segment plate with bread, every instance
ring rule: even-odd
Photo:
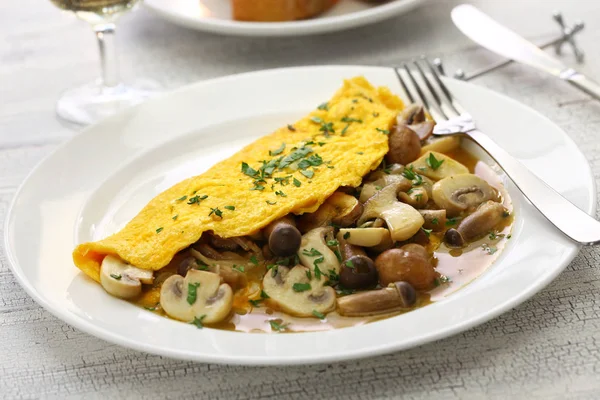
[[[182,26],[198,30],[221,34],[244,36],[292,36],[318,34],[339,31],[378,22],[408,12],[421,4],[426,0],[146,0],[143,4],[162,18]]]

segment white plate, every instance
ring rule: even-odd
[[[392,0],[387,3],[376,5],[366,3],[360,0],[343,0],[329,11],[312,19],[287,22],[253,22],[233,21],[231,15],[230,0],[145,0],[143,4],[160,16],[176,24],[197,30],[223,34],[245,36],[294,36],[316,34],[343,30],[373,23],[405,13],[416,7],[426,0]]]
[[[361,326],[324,332],[277,334],[251,334],[210,329],[197,330],[194,326],[158,316],[111,296],[74,267],[70,253],[77,242],[100,238],[118,229],[155,195],[186,177],[197,174],[256,138],[304,115],[337,90],[343,78],[363,74],[376,85],[386,85],[400,93],[400,87],[391,69],[376,67],[330,66],[272,70],[225,77],[195,84],[138,106],[88,129],[61,147],[34,170],[19,190],[11,207],[5,229],[5,245],[12,270],[20,283],[34,299],[53,314],[77,328],[108,341],[143,351],[177,358],[207,362],[239,364],[292,364],[326,362],[370,356],[412,347],[462,331],[488,320],[517,305],[537,292],[558,275],[577,253],[578,247],[559,233],[525,201],[509,181],[506,186],[512,196],[516,214],[513,236],[498,261],[474,282],[443,300],[404,315]],[[575,145],[563,131],[542,115],[506,97],[467,83],[448,80],[449,87],[472,113],[482,129],[585,211],[594,212],[596,190],[589,166]]]

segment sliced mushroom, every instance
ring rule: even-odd
[[[339,276],[339,282],[343,287],[353,289],[364,289],[375,286],[378,281],[378,275],[373,261],[369,258],[361,247],[352,245],[348,243],[341,237],[340,242],[341,253],[343,260]]]
[[[414,288],[408,282],[395,282],[387,287],[379,290],[375,290],[367,291],[342,297],[338,299],[338,309],[339,314],[350,317],[366,316],[387,313],[404,309],[408,309],[412,307],[416,304],[417,294]]]
[[[448,216],[453,217],[470,208],[475,207],[488,200],[497,199],[497,192],[484,179],[472,174],[461,174],[445,178],[435,183],[433,187],[432,194],[433,199],[437,206],[447,211]]]
[[[430,229],[434,231],[441,231],[445,229],[446,221],[447,220],[446,215],[446,210],[443,209],[439,210],[418,210],[423,217],[425,221],[423,227],[426,229]]]
[[[419,186],[412,188],[407,192],[402,192],[398,193],[399,200],[414,207],[418,209],[423,208],[427,205],[429,198],[428,194],[424,187]]]
[[[381,227],[369,227],[365,228],[352,228],[340,229],[338,236],[338,242],[342,239],[346,241],[349,244],[364,247],[373,247],[391,241],[390,233],[389,230]]]
[[[419,290],[425,290],[430,289],[433,285],[435,280],[438,275],[435,270],[426,251],[422,246],[415,244],[408,244],[398,248],[390,249],[385,251],[378,256],[375,261],[375,265],[378,271],[380,284],[386,286],[393,282],[402,281],[406,281]]]
[[[454,175],[465,174],[469,172],[467,167],[442,153],[429,151],[417,159],[412,165],[414,171],[426,176],[431,179],[438,180]],[[431,158],[431,154],[439,164],[437,164],[430,166],[431,162],[427,162]]]
[[[152,284],[153,280],[153,271],[149,270],[145,270],[135,267],[124,262],[116,256],[108,255],[103,259],[100,270],[100,282],[104,289],[110,294],[117,297],[125,299],[130,299],[140,295],[142,288],[142,284]]]
[[[363,185],[359,199],[360,203],[365,203],[380,190],[387,186],[394,184],[398,184],[398,191],[405,191],[409,190],[412,186],[412,182],[403,176],[394,174],[395,175],[389,174],[391,175],[385,175],[377,180]]]
[[[268,239],[268,246],[272,253],[278,256],[283,257],[291,256],[297,252],[299,248],[301,240],[301,232],[296,228],[295,223],[292,217],[286,216],[269,224],[264,230],[264,234]]]
[[[322,273],[327,273],[331,270],[338,274],[340,269],[340,264],[337,257],[327,244],[327,236],[333,238],[333,227],[320,227],[312,230],[302,236],[301,244],[297,254],[302,265],[308,268],[314,274],[317,266]]]
[[[239,249],[239,246],[233,238],[223,238],[217,235],[212,234],[208,234],[207,239],[211,246],[219,250],[234,251]]]
[[[229,313],[232,307],[233,299],[233,293],[231,287],[225,283],[221,283],[221,277],[215,273],[204,271],[190,270],[185,278],[178,275],[170,276],[163,284],[160,293],[160,303],[163,310],[171,317],[182,321],[191,322],[196,318],[200,319],[205,323],[214,323],[223,320]]]
[[[489,232],[503,220],[503,216],[507,214],[507,209],[502,204],[492,201],[487,201],[479,206],[476,211],[461,221],[456,230],[461,236],[465,242],[469,242]]]
[[[421,139],[414,131],[404,124],[399,124],[389,133],[389,150],[385,157],[385,161],[390,164],[395,163],[403,164],[405,165],[414,161],[419,157],[421,150]]]
[[[353,196],[340,192],[335,192],[313,213],[307,213],[298,218],[298,227],[301,232],[305,233],[313,229],[333,223],[339,226],[345,227],[353,224],[362,213],[362,204]]]
[[[327,282],[323,279],[319,280],[314,279],[314,274],[310,274],[310,270],[304,266],[298,265],[290,269],[291,268],[279,266],[266,273],[263,279],[263,289],[269,297],[268,302],[277,308],[292,315],[303,317],[308,317],[312,316],[314,312],[325,314],[335,309],[336,299],[336,295],[335,291],[332,287],[323,285]]]
[[[398,201],[396,195],[400,184],[396,183],[387,186],[381,190],[366,202],[364,207],[364,211],[358,222],[358,226],[370,219],[381,218],[385,221],[391,236],[392,240],[397,241],[407,240],[412,236],[420,229],[424,222],[423,218],[419,212],[409,205]]]
[[[446,136],[442,137],[431,137],[427,140],[425,145],[421,149],[421,155],[425,154],[432,151],[442,153],[446,153],[456,149],[461,146],[461,138],[458,136]]]

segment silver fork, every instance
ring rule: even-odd
[[[404,79],[398,68],[394,69],[402,86],[411,102],[420,102],[435,121],[434,136],[462,135],[468,137],[484,149],[502,168],[529,201],[553,224],[566,235],[575,241],[584,244],[595,244],[600,243],[600,222],[581,210],[557,192],[532,172],[518,160],[512,156],[483,133],[477,129],[472,118],[456,100],[446,86],[429,60],[423,57],[422,62],[427,68],[430,74],[426,74],[418,61],[413,62],[414,67],[412,71],[406,63],[402,67],[409,79]],[[423,81],[420,85],[415,77]]]

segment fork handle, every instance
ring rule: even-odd
[[[584,244],[595,244],[600,243],[600,222],[595,219],[580,209],[552,188],[514,157],[509,154],[486,135],[477,129],[464,133],[482,147],[502,168],[529,201],[553,224],[566,235],[575,241]]]

